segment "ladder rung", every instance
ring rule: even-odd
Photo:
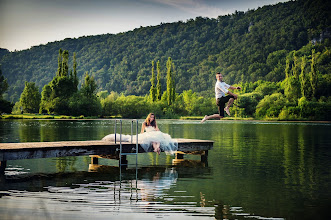
[[[121,153],[121,155],[139,155],[136,153]]]

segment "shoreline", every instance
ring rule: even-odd
[[[20,120],[18,119],[27,120],[113,120],[117,119],[128,120],[135,120],[137,119],[124,118],[113,116],[109,116],[104,118],[96,117],[73,116],[59,115],[48,115],[30,114],[16,115],[10,114],[0,115],[0,120]],[[318,121],[310,120],[305,120],[301,119],[295,120],[280,120],[276,118],[266,119],[243,118],[227,117],[226,117],[219,121],[239,121],[260,122],[277,122],[300,123],[316,123],[327,124],[331,123],[331,121],[324,121],[316,120]],[[203,119],[203,116],[181,116],[178,118],[160,118],[157,120],[173,120],[194,121],[199,121]],[[209,120],[212,121],[217,121],[219,120]],[[140,118],[141,120],[144,118]]]

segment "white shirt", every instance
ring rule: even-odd
[[[224,82],[217,81],[215,85],[215,95],[216,99],[223,97],[225,97],[225,94],[229,93],[228,92],[228,88],[231,86],[229,85]]]

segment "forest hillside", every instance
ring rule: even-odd
[[[67,39],[33,47],[27,50],[11,52],[5,49],[0,49],[0,62],[3,75],[7,78],[9,87],[4,96],[7,100],[14,102],[18,101],[25,85],[25,81],[35,82],[40,91],[56,75],[59,49],[68,50],[70,54],[69,67],[73,63],[72,54],[76,53],[78,79],[81,86],[86,71],[94,78],[99,91],[107,90],[128,95],[147,95],[150,89],[151,61],[160,61],[162,74],[166,75],[166,62],[171,56],[175,69],[175,76],[176,92],[180,93],[190,89],[194,92],[205,97],[212,97],[215,78],[215,72],[222,72],[225,77],[225,81],[229,83],[252,82],[259,80],[278,82],[285,79],[286,57],[293,51],[302,51],[298,56],[311,55],[311,47],[316,44],[315,52],[323,55],[323,59],[317,60],[317,67],[329,87],[330,83],[330,30],[331,24],[330,1],[318,0],[298,0],[281,3],[243,12],[237,11],[230,15],[220,16],[214,19],[199,17],[185,21],[180,21],[173,23],[162,23],[156,26],[142,27],[124,33],[93,36],[84,36],[72,39]],[[163,77],[161,82],[164,89],[166,81]]]

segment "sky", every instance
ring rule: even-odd
[[[4,48],[10,51],[29,49],[30,47],[70,38],[77,38],[83,36],[106,34],[115,34],[132,30],[136,28],[142,27],[159,25],[161,23],[167,23],[180,21],[184,22],[191,18],[202,17],[216,18],[220,16],[234,13],[236,11],[246,11],[252,9],[256,9],[265,5],[271,5],[288,0],[0,0],[0,48]]]

